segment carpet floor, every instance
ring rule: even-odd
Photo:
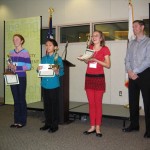
[[[9,127],[13,122],[13,106],[9,105],[1,105],[0,108],[0,150],[150,150],[150,139],[143,138],[145,130],[145,126],[144,117],[140,117],[140,132],[124,133],[122,132],[123,122],[120,120],[109,118],[103,118],[102,129],[103,137],[101,138],[95,136],[95,134],[87,135],[83,135],[83,131],[87,130],[89,127],[89,118],[85,121],[77,120],[69,124],[59,125],[59,130],[54,133],[49,133],[46,131],[40,131],[39,128],[44,125],[42,121],[44,120],[44,116],[42,111],[36,111],[28,110],[28,121],[26,126],[22,128],[18,129]],[[130,123],[127,121],[126,126]]]

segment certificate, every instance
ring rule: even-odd
[[[38,73],[38,77],[54,77],[55,75],[55,73],[53,69],[52,68],[53,64],[40,64],[38,65],[42,67],[42,69],[40,69]]]
[[[94,50],[88,49],[86,49],[85,53],[83,55],[77,58],[80,60],[86,60],[92,57],[94,53]]]
[[[19,84],[19,82],[18,75],[16,74],[5,74],[4,76],[5,80],[5,84],[8,85],[14,85]]]

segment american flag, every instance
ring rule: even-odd
[[[53,9],[49,9],[50,13],[49,22],[49,29],[47,35],[47,39],[53,39],[53,35],[52,24],[52,13],[54,10]]]

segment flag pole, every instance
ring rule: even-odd
[[[53,38],[52,27],[52,15],[54,11],[54,9],[52,8],[50,8],[48,9],[49,15],[48,28],[49,28],[47,33],[47,37],[45,38],[49,39],[52,39]],[[46,50],[46,54],[47,56],[47,52]]]
[[[129,7],[128,22],[128,35],[127,48],[128,46],[129,41],[133,39],[134,38],[133,34],[134,35],[132,26],[133,20],[134,22],[133,9],[132,0],[129,0],[129,4],[128,2]],[[125,87],[129,88],[128,87],[129,82],[128,79],[128,75],[126,72],[125,79]],[[129,108],[129,104],[125,104],[124,106],[125,108]]]
[[[50,16],[49,14],[49,23],[48,27],[49,25],[48,37],[46,37],[50,39],[51,37],[53,39],[52,26],[52,15],[54,11],[54,9],[53,8],[49,8],[48,13],[49,11]]]
[[[48,12],[50,13],[49,20],[49,38],[52,39],[53,39],[52,26],[52,15],[54,11],[54,9],[53,8],[49,8]],[[59,56],[57,52],[58,50],[58,46],[56,49],[55,47],[54,56],[54,65],[53,66],[57,68],[59,68],[58,61],[57,63],[58,57]]]
[[[133,32],[133,28],[132,25],[134,20],[134,16],[133,9],[132,0],[129,0],[130,11],[129,12],[129,27],[128,36],[128,40],[127,47],[129,42],[130,41],[132,40],[135,39],[135,36]],[[126,81],[125,85],[128,89],[128,82],[130,81]],[[129,108],[129,104],[127,104],[123,106],[126,108]],[[139,106],[139,111],[141,108],[141,106]]]
[[[50,13],[49,19],[50,19],[50,16],[51,18],[54,11],[54,9],[53,8],[49,8],[48,12]],[[49,20],[49,21],[50,21],[51,20]]]

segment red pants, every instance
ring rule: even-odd
[[[86,89],[86,92],[89,103],[89,109],[90,121],[90,125],[93,126],[97,125],[101,125],[102,119],[102,100],[103,94],[104,92],[102,91],[90,89]]]

